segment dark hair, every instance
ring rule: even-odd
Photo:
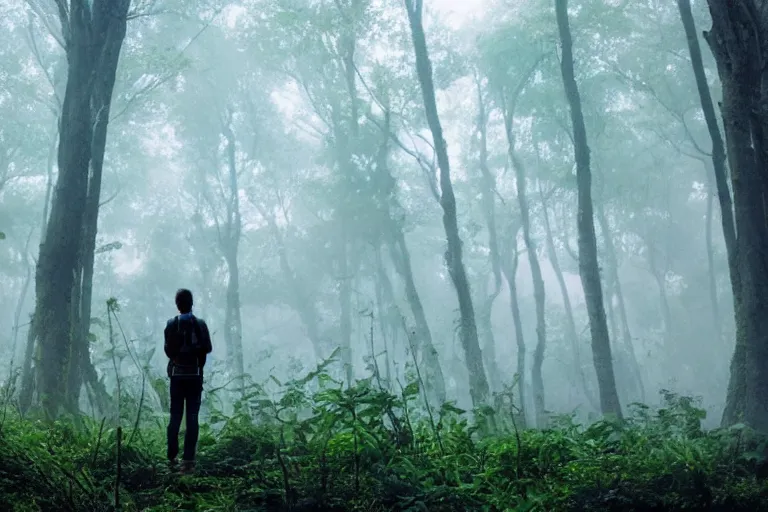
[[[191,312],[193,304],[193,296],[191,290],[181,288],[176,292],[175,301],[177,307],[180,313],[184,314]]]

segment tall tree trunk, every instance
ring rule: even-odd
[[[468,280],[462,258],[462,244],[459,233],[455,198],[451,182],[449,158],[437,109],[432,72],[422,21],[422,0],[406,0],[406,6],[414,48],[417,73],[421,88],[427,121],[431,131],[440,171],[440,182],[441,192],[440,203],[443,210],[443,222],[447,240],[446,263],[457,293],[461,318],[460,337],[468,366],[470,395],[474,405],[479,406],[486,403],[489,393],[489,387],[479,343],[474,309]]]
[[[488,239],[489,255],[492,269],[493,287],[490,293],[486,294],[481,304],[478,316],[479,335],[486,340],[483,346],[483,354],[491,385],[491,391],[501,391],[501,378],[496,359],[496,351],[492,320],[493,306],[501,291],[502,277],[496,221],[495,202],[496,182],[495,177],[489,168],[488,159],[487,134],[487,114],[480,77],[475,77],[478,99],[478,117],[477,126],[480,137],[480,144],[479,165],[481,173],[481,191],[483,216],[488,230]]]
[[[23,362],[21,372],[21,383],[19,397],[19,408],[23,415],[31,406],[34,393],[34,370],[32,365],[37,337],[33,312],[28,330]],[[49,215],[50,204],[52,200],[52,194],[54,178],[54,173],[53,169],[55,161],[57,145],[59,133],[57,124],[55,133],[50,142],[47,164],[46,192],[44,202],[41,222],[40,241],[41,246],[45,241],[45,237]]]
[[[392,357],[390,341],[394,342],[396,329],[392,328],[395,324],[392,319],[397,306],[389,301],[385,299],[385,288],[389,288],[391,293],[391,283],[384,267],[383,260],[381,253],[381,247],[376,247],[375,251],[376,273],[376,277],[374,281],[378,322],[384,348],[385,362],[385,377],[387,389],[391,391],[393,384],[391,366]]]
[[[497,297],[500,293],[500,286],[498,293],[494,291],[487,293],[488,289],[487,283],[483,283],[483,286],[479,286],[479,291],[484,294],[484,300],[481,301],[477,314],[477,325],[479,340],[483,340],[482,347],[483,360],[488,374],[490,392],[502,391],[502,381],[497,362],[496,344],[492,320],[493,306]]]
[[[600,395],[602,414],[612,414],[621,419],[622,414],[615,381],[608,330],[603,300],[597,251],[597,246],[593,215],[592,192],[592,184],[589,149],[579,90],[575,78],[573,56],[573,46],[567,11],[568,0],[554,0],[559,33],[562,47],[561,70],[565,94],[568,100],[571,115],[577,176],[578,194],[579,269],[585,295],[592,338],[592,348]]]
[[[91,162],[94,155],[99,161],[104,155],[94,154],[94,107],[101,98],[98,94],[99,81],[94,78],[114,76],[126,30],[127,14],[131,0],[106,1],[99,0],[89,3],[82,0],[71,0],[69,12],[61,11],[69,69],[61,116],[58,158],[59,174],[44,242],[41,246],[36,273],[37,299],[34,322],[38,343],[39,362],[36,382],[44,410],[50,418],[58,416],[61,407],[73,403],[78,390],[68,388],[68,373],[73,360],[72,354],[73,344],[77,344],[79,319],[72,316],[80,310],[80,303],[73,303],[73,297],[81,298],[80,285],[74,278],[82,273],[81,252],[83,247]],[[79,371],[76,346],[73,371]]]
[[[238,255],[241,236],[242,224],[240,209],[239,186],[236,159],[236,140],[231,125],[231,112],[223,127],[222,131],[226,141],[227,168],[228,172],[227,177],[229,197],[227,199],[227,216],[223,233],[219,233],[220,243],[226,263],[228,272],[225,313],[225,341],[228,352],[229,365],[240,380],[245,375],[243,356],[241,308],[240,301],[240,281]],[[240,389],[240,394],[244,395],[244,384]]]
[[[612,232],[605,211],[602,201],[598,201],[596,207],[596,215],[605,244],[606,266],[609,281],[617,299],[617,307],[620,323],[623,348],[627,355],[629,368],[638,390],[640,402],[645,402],[645,387],[642,372],[636,354],[628,320],[626,304],[618,271],[618,259]],[[628,391],[632,391],[631,387]]]
[[[526,413],[526,387],[525,383],[526,373],[526,359],[527,355],[516,283],[516,277],[519,260],[519,252],[517,248],[517,234],[519,230],[519,225],[510,231],[506,253],[502,259],[502,270],[506,280],[508,288],[511,312],[513,320],[515,336],[517,347],[517,377],[516,382],[518,387],[520,416],[522,420],[522,427],[529,425]]]
[[[691,10],[690,0],[678,0],[678,6],[683,26],[686,33],[690,57],[702,108],[712,144],[712,163],[721,215],[721,221],[726,250],[732,292],[736,331],[736,345],[731,364],[731,378],[728,386],[726,404],[722,419],[723,426],[728,426],[740,421],[744,410],[744,399],[746,391],[746,376],[744,372],[746,348],[743,343],[746,335],[744,331],[746,319],[742,318],[740,281],[741,277],[738,270],[736,230],[733,207],[726,166],[726,149],[721,135],[711,94],[707,81],[694,20]],[[724,80],[723,72],[727,69],[722,67],[729,58],[725,52],[718,56],[716,43],[712,50],[718,63],[721,80]],[[722,9],[721,2],[715,2],[715,9]],[[715,36],[719,38],[726,34],[722,33]],[[750,0],[744,6],[754,3]],[[757,21],[752,18],[751,23]]]
[[[390,219],[391,225],[389,226],[391,238],[387,241],[388,251],[396,271],[403,281],[406,299],[413,317],[415,332],[415,339],[419,346],[415,348],[420,352],[424,368],[428,375],[428,384],[429,390],[438,403],[442,404],[446,399],[445,380],[438,353],[435,347],[425,311],[415,283],[410,255],[402,228]]]
[[[412,315],[415,332],[413,338],[417,344],[416,348],[420,355],[426,377],[427,392],[439,405],[446,401],[445,381],[442,368],[423,306],[415,282],[410,255],[402,225],[402,219],[395,218],[395,213],[402,210],[396,195],[396,182],[390,171],[389,158],[391,131],[391,117],[388,109],[385,113],[382,142],[377,155],[376,175],[376,184],[374,204],[379,210],[383,232],[383,240],[395,270],[402,280],[405,290],[405,296]],[[401,313],[397,312],[393,320],[393,336],[397,336],[399,332],[398,326],[402,321]],[[379,277],[386,278],[387,289],[391,291],[391,284],[386,273]]]
[[[338,123],[334,121],[336,143],[341,156],[339,163],[347,184],[354,184],[357,167],[353,160],[354,148],[359,138],[359,124],[358,101],[356,83],[356,70],[354,59],[356,50],[357,12],[359,0],[351,0],[349,13],[341,13],[348,22],[341,36],[340,44],[342,63],[349,101],[349,111],[347,119],[348,134]],[[355,254],[354,241],[350,235],[354,213],[349,211],[349,214],[342,214],[340,219],[342,236],[339,259],[339,270],[340,276],[339,289],[340,313],[341,355],[344,366],[347,385],[352,386],[354,374],[352,359],[352,285],[354,277],[358,271]],[[346,198],[350,207],[354,208],[354,194],[348,194]]]
[[[768,53],[768,20],[762,12],[762,2],[747,0],[736,2],[724,0],[708,0],[713,27],[705,36],[715,57],[723,91],[721,110],[724,125],[734,204],[734,225],[736,234],[731,282],[735,290],[736,345],[731,366],[731,376],[723,422],[727,424],[740,420],[759,430],[768,430],[768,257],[768,230],[765,198],[768,194],[768,139],[768,115],[763,107],[768,100],[768,92],[764,86],[766,79],[765,57]],[[718,181],[718,196],[724,196],[725,190]],[[722,218],[727,216],[721,202]]]
[[[517,194],[520,210],[522,231],[532,277],[536,312],[536,323],[537,343],[533,353],[532,376],[532,389],[536,420],[536,425],[543,428],[547,423],[545,406],[544,387],[542,372],[546,343],[545,290],[536,244],[531,235],[530,208],[528,203],[526,170],[522,161],[518,156],[515,147],[516,140],[513,127],[514,119],[514,106],[508,106],[504,112],[505,124],[509,156],[515,172]]]
[[[563,300],[565,315],[565,335],[570,342],[573,353],[573,370],[586,399],[595,410],[599,409],[599,404],[593,392],[588,383],[582,364],[580,346],[580,342],[575,323],[572,306],[557,252],[554,242],[554,238],[549,218],[548,206],[546,196],[539,186],[543,214],[548,258],[556,276]]]
[[[93,120],[92,152],[83,227],[79,274],[80,280],[79,305],[76,311],[76,335],[72,341],[68,388],[69,397],[72,401],[69,407],[71,411],[77,411],[79,398],[84,376],[92,376],[96,373],[90,358],[90,333],[95,255],[104,161],[112,96],[116,79],[117,64],[125,31],[123,28],[122,38],[105,40],[102,52],[102,61],[97,69],[96,81],[91,102],[91,113]],[[106,390],[97,387],[94,391],[100,408],[106,406]]]

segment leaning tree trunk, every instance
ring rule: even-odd
[[[515,134],[513,130],[516,106],[518,99],[533,76],[543,58],[539,56],[520,78],[514,88],[509,88],[507,83],[501,83],[496,86],[502,102],[502,112],[508,148],[508,155],[515,173],[518,200],[520,209],[522,230],[532,276],[536,309],[536,323],[537,343],[533,354],[532,381],[533,402],[535,410],[537,424],[542,426],[545,421],[545,411],[544,388],[542,369],[546,345],[545,296],[545,288],[535,244],[530,233],[530,210],[526,190],[527,179],[523,163],[519,158],[515,149]]]
[[[764,6],[754,0],[731,1],[727,0],[708,0],[713,27],[705,36],[715,57],[723,93],[721,107],[734,200],[735,251],[732,284],[738,292],[735,296],[736,345],[731,366],[731,375],[723,421],[726,425],[740,420],[759,430],[768,430],[768,230],[765,198],[768,194],[768,114],[764,107],[768,100],[765,57],[768,53],[768,17],[760,13]],[[725,190],[718,182],[718,194],[723,197]]]
[[[565,93],[570,107],[577,174],[578,196],[578,222],[579,270],[585,294],[591,332],[593,357],[599,386],[601,407],[603,414],[612,414],[620,418],[622,414],[614,376],[609,335],[603,299],[598,260],[591,191],[592,185],[589,150],[579,90],[575,78],[573,56],[573,46],[567,11],[567,0],[554,0],[558,27],[562,47],[561,70]]]
[[[469,283],[462,258],[462,242],[460,238],[457,218],[455,198],[451,182],[449,158],[437,109],[432,72],[422,21],[422,0],[406,0],[406,6],[414,48],[417,73],[422,92],[427,121],[431,131],[439,168],[441,193],[440,202],[443,212],[443,223],[447,239],[446,263],[458,297],[461,321],[460,330],[460,338],[465,355],[469,374],[469,390],[473,404],[478,407],[488,401],[489,387],[478,339],[474,308],[471,296]]]
[[[708,282],[712,312],[712,326],[714,330],[715,338],[719,344],[723,342],[723,331],[720,304],[717,281],[717,275],[715,263],[715,250],[713,236],[714,204],[714,197],[717,192],[714,180],[714,174],[710,168],[710,165],[705,165],[705,170],[707,177],[707,192],[705,222],[705,248],[707,256]]]
[[[44,242],[41,246],[36,273],[36,303],[34,327],[39,360],[36,383],[44,410],[49,417],[57,417],[61,407],[74,403],[79,389],[68,389],[70,366],[74,360],[73,371],[78,371],[78,334],[80,304],[73,303],[73,296],[80,297],[80,284],[74,277],[82,274],[82,254],[92,158],[102,161],[103,154],[94,153],[94,108],[100,99],[100,82],[93,77],[114,76],[126,30],[127,16],[130,0],[95,0],[90,4],[82,0],[71,0],[69,12],[61,10],[68,64],[68,76],[61,116],[58,161],[59,174]]]
[[[396,196],[396,181],[390,170],[389,159],[391,132],[391,115],[387,109],[384,115],[383,137],[376,158],[376,172],[374,176],[373,207],[378,209],[378,215],[381,224],[383,243],[386,247],[395,270],[402,280],[405,290],[405,296],[413,318],[415,349],[420,353],[428,396],[435,399],[437,405],[446,401],[445,382],[442,368],[423,306],[415,282],[410,255],[402,225],[402,219],[395,216],[402,208]],[[402,318],[399,311],[393,319],[393,337],[398,334]],[[393,289],[385,271],[380,277],[385,279],[386,291]],[[377,250],[377,258],[381,259],[381,254]]]
[[[694,20],[691,10],[690,0],[678,0],[678,7],[687,38],[690,57],[702,108],[712,144],[712,163],[721,215],[721,221],[726,250],[732,292],[736,331],[736,346],[731,365],[731,379],[728,387],[726,403],[722,419],[723,426],[728,426],[738,422],[744,409],[745,383],[744,367],[745,347],[742,343],[745,339],[744,329],[745,323],[741,316],[740,306],[741,302],[740,275],[738,270],[736,232],[733,208],[726,167],[726,149],[721,135],[713,102],[707,80]],[[718,62],[718,67],[722,66],[724,54],[719,57],[715,52],[715,57]],[[717,309],[716,292],[713,298],[713,308]],[[751,0],[743,5],[748,6]]]

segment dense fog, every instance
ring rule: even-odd
[[[424,404],[451,402],[462,409],[513,402],[516,415],[529,426],[546,426],[555,415],[570,414],[587,423],[610,411],[613,392],[626,416],[634,403],[660,404],[665,391],[698,397],[708,413],[707,426],[721,423],[736,337],[733,298],[712,146],[678,5],[655,0],[571,2],[572,64],[590,157],[579,165],[579,127],[570,98],[562,34],[551,0],[436,1],[396,0],[118,0],[108,9],[128,8],[125,38],[110,13],[79,14],[75,2],[0,0],[0,348],[0,376],[22,408],[79,410],[97,416],[114,414],[117,401],[131,397],[160,412],[167,401],[166,357],[162,349],[165,322],[177,314],[173,295],[182,286],[194,292],[194,312],[210,325],[214,347],[206,367],[203,417],[212,424],[242,400],[257,409],[260,397],[280,395],[286,382],[304,377],[321,365],[344,387],[367,377],[396,394],[417,381]],[[706,81],[716,106],[722,95],[715,59],[700,33],[712,23],[706,4],[692,3]],[[598,314],[591,325],[583,279],[598,276],[604,338]],[[589,219],[594,227],[598,273],[590,274]],[[579,194],[588,190],[592,214],[580,222]]]

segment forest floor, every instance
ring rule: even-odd
[[[142,418],[140,429],[125,426],[120,449],[119,508],[126,511],[415,511],[569,511],[696,510],[749,511],[768,510],[768,480],[762,474],[761,454],[748,451],[745,428],[704,432],[699,426],[703,413],[688,399],[669,395],[667,407],[656,411],[636,407],[633,417],[620,423],[604,421],[583,429],[565,420],[551,429],[517,431],[494,416],[494,434],[479,435],[490,426],[487,416],[472,427],[461,412],[449,406],[422,419],[400,399],[372,388],[316,392],[304,420],[289,412],[291,407],[303,401],[298,393],[288,393],[278,402],[262,401],[260,414],[239,412],[219,422],[216,432],[206,424],[201,429],[197,473],[186,477],[169,471],[164,460],[164,417],[159,415]],[[102,422],[86,419],[56,421],[53,425],[12,414],[10,406],[0,420],[0,509],[4,511],[113,511],[117,476],[117,430]]]

